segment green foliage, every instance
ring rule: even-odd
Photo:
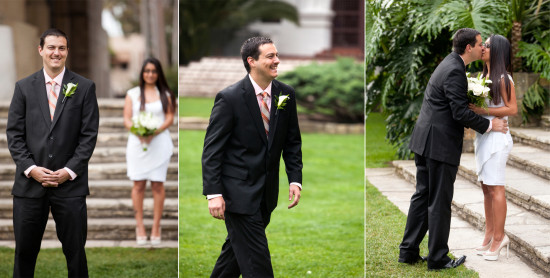
[[[454,0],[426,1],[410,0],[406,1],[366,1],[366,92],[367,96],[366,109],[367,114],[374,109],[382,108],[386,117],[386,139],[397,148],[398,158],[409,158],[408,142],[420,109],[425,88],[433,71],[442,59],[452,51],[452,35],[456,30],[466,27],[475,28],[485,36],[494,33],[507,33],[509,29],[507,1],[471,0],[472,1]],[[473,63],[470,67],[470,71],[480,71],[480,63]]]
[[[524,0],[511,0],[510,11],[510,25],[513,22],[521,22],[522,40],[526,42],[535,42],[533,35],[540,33],[542,31],[546,31],[549,29],[550,19],[550,0],[531,0],[527,2]]]
[[[535,34],[534,36],[539,44],[534,44],[523,42],[519,42],[520,51],[518,52],[518,56],[525,58],[525,61],[528,66],[532,68],[534,72],[539,72],[544,79],[550,80],[550,30],[548,30],[540,35]]]
[[[313,63],[309,65],[299,67],[292,71],[286,73],[279,77],[279,80],[293,86],[296,92],[297,102],[309,112],[324,113],[327,111],[338,121],[347,122],[363,122],[363,116],[364,100],[363,66],[350,58],[340,58],[334,63],[327,63],[323,64]]]
[[[297,24],[299,23],[299,17],[298,12],[294,6],[284,1],[278,0],[226,0],[222,1],[218,0],[180,0],[180,18],[180,64],[185,65],[194,60],[198,60],[202,57],[209,55],[213,48],[213,43],[222,45],[230,41],[238,30],[257,20],[264,19],[269,20],[286,19]]]
[[[302,134],[303,144],[304,178],[302,195],[299,205],[288,210],[288,185],[282,162],[281,164],[279,205],[272,215],[270,223],[266,230],[275,277],[363,277],[364,264],[363,193],[364,184],[363,173],[363,135],[343,135],[309,134]],[[180,277],[209,277],[227,233],[223,221],[212,218],[208,212],[207,202],[202,193],[201,164],[200,160],[205,131],[193,131],[185,130],[180,132],[180,206],[179,215]]]
[[[171,67],[164,69],[164,72],[165,76],[168,86],[172,92],[173,93],[177,96],[178,96],[178,69],[176,65],[175,67]]]
[[[396,159],[395,150],[385,139],[386,124],[385,123],[385,117],[379,113],[373,112],[368,115],[365,121],[365,167],[368,168],[387,167],[392,160]]]
[[[543,113],[546,105],[548,105],[549,97],[549,92],[544,87],[539,84],[539,79],[533,85],[529,87],[523,98],[521,110],[522,118],[523,122],[529,122],[529,116],[540,117]]]

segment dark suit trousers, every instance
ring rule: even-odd
[[[247,215],[225,212],[225,222],[228,233],[226,240],[222,247],[221,253],[218,259],[211,275],[212,278],[225,277],[233,277],[237,278],[242,274],[242,278],[255,277],[274,277],[268,245],[265,231],[270,219],[270,212],[269,214],[263,201],[259,210],[253,215]]]
[[[429,247],[428,264],[428,268],[438,268],[443,266],[451,260],[447,255],[449,251],[447,244],[450,230],[451,214],[451,206],[454,190],[454,184],[456,177],[458,166],[452,165],[415,154],[415,161],[417,169],[416,182],[416,192],[412,195],[406,226],[402,243],[400,245],[400,258],[407,259],[413,259],[418,257],[419,253],[419,245],[423,239],[429,229],[428,249]]]
[[[14,277],[33,277],[37,258],[40,248],[42,239],[48,219],[50,208],[56,224],[57,237],[61,241],[63,252],[66,258],[68,273],[68,277],[88,277],[87,261],[84,247],[86,242],[87,230],[87,221],[86,196],[64,198],[58,197],[52,194],[49,190],[42,198],[27,198],[14,196],[13,203],[13,220],[16,245],[15,251],[14,270]]]

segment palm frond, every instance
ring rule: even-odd
[[[540,44],[521,42],[519,44],[520,51],[518,52],[518,56],[525,58],[526,64],[532,68],[536,72],[540,72],[542,77],[550,81],[550,32],[544,38],[538,35],[534,35],[537,40]]]

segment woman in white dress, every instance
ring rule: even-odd
[[[173,123],[176,105],[175,96],[169,89],[159,61],[153,57],[144,61],[140,74],[140,86],[129,90],[125,99],[124,114],[124,125],[129,131],[132,125],[132,117],[137,115],[142,111],[150,112],[162,122],[153,135],[144,137],[129,133],[126,156],[127,164],[127,175],[134,183],[131,193],[136,221],[136,241],[138,245],[147,245],[147,237],[143,219],[143,203],[147,179],[151,182],[154,203],[153,212],[153,223],[150,237],[152,245],[159,245],[161,241],[161,234],[160,223],[164,206],[165,194],[164,184],[170,159],[173,153],[173,143],[168,129]],[[142,147],[148,145],[147,149]]]
[[[505,174],[506,162],[513,145],[512,137],[509,130],[506,134],[498,132],[488,132],[482,135],[477,132],[474,144],[478,179],[481,183],[484,196],[485,220],[486,218],[485,236],[481,246],[475,249],[479,255],[483,255],[485,260],[497,260],[502,248],[507,247],[507,253],[510,242],[504,231],[507,209],[505,190]],[[508,116],[517,115],[517,105],[513,80],[510,74],[511,70],[510,43],[505,37],[498,35],[492,35],[486,41],[482,57],[484,64],[483,77],[488,76],[492,83],[489,87],[492,100],[487,100],[488,108],[484,109],[470,104],[470,109],[490,120],[495,117],[501,117],[507,120]]]

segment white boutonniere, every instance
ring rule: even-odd
[[[285,105],[286,107],[287,102],[290,97],[289,95],[282,95],[282,91],[279,95],[280,96],[275,96],[275,98],[277,102],[277,110],[282,109],[280,110],[284,110]]]
[[[72,97],[77,89],[78,83],[77,84],[71,83],[69,83],[64,85],[64,88],[62,92],[64,94],[64,98],[63,98],[62,102],[63,104],[67,97]]]

